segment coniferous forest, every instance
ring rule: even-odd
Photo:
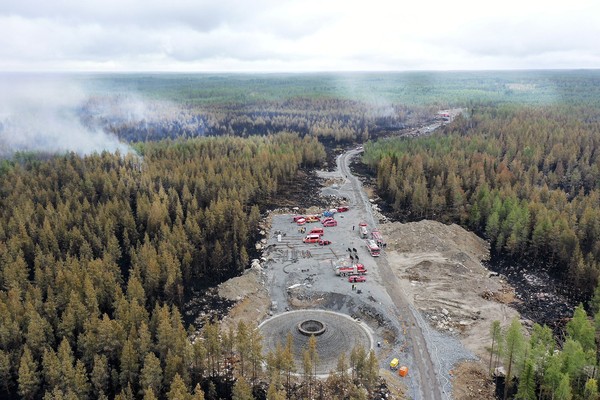
[[[533,266],[549,267],[566,280],[574,296],[583,301],[590,297],[596,285],[600,269],[600,155],[598,148],[600,137],[600,115],[597,109],[549,107],[539,108],[506,106],[474,108],[460,117],[440,134],[411,140],[393,139],[367,144],[363,160],[377,172],[377,187],[396,213],[410,220],[428,218],[459,223],[489,239],[495,252],[515,257],[529,259]]]
[[[202,340],[193,340],[195,327],[184,324],[181,308],[194,287],[214,285],[244,271],[253,253],[261,213],[299,171],[323,165],[327,149],[367,141],[362,160],[376,176],[377,191],[400,220],[433,219],[461,224],[489,240],[495,255],[524,260],[533,268],[550,269],[574,298],[585,303],[596,318],[595,327],[580,306],[557,344],[549,328],[534,325],[526,340],[517,321],[503,331],[493,325],[489,369],[503,360],[520,398],[597,398],[596,366],[600,352],[593,336],[600,326],[600,147],[600,79],[595,71],[550,71],[542,73],[427,73],[324,76],[171,76],[161,77],[119,76],[97,78],[95,85],[136,90],[154,102],[153,119],[131,119],[127,113],[97,114],[99,108],[119,109],[124,104],[119,97],[92,96],[79,110],[82,125],[112,133],[136,149],[130,154],[102,152],[88,155],[15,153],[0,162],[0,397],[19,399],[217,399],[220,395],[238,399],[252,399],[248,382],[264,361],[270,385],[267,399],[295,398],[279,390],[293,373],[287,344],[264,358],[258,329],[242,325],[227,333],[209,322],[200,333]],[[326,384],[343,398],[362,399],[377,380],[375,354],[356,348],[347,361],[342,354],[338,368]],[[395,138],[405,128],[423,123],[439,109],[453,107],[464,109],[463,114],[429,137]],[[238,384],[219,388],[219,380],[232,371],[221,371],[233,354],[241,359]],[[317,354],[307,354],[304,375],[306,392],[297,392],[297,398],[309,398],[318,385],[310,371]],[[180,101],[175,107],[164,106],[163,100]]]
[[[2,265],[0,300],[0,374],[2,397],[12,394],[26,399],[40,398],[45,392],[49,399],[113,397],[120,393],[123,398],[139,398],[149,386],[160,399],[167,393],[176,375],[191,389],[204,376],[197,363],[206,361],[188,339],[189,333],[183,323],[180,308],[192,282],[217,283],[237,274],[246,267],[260,215],[259,209],[278,189],[278,185],[290,179],[300,167],[311,168],[324,158],[324,149],[314,138],[284,134],[246,139],[228,137],[146,143],[139,146],[141,156],[102,153],[81,158],[71,154],[42,160],[38,157],[16,157],[0,176],[0,258]]]

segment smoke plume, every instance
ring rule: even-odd
[[[6,156],[18,151],[29,151],[51,153],[73,152],[82,155],[105,151],[113,152],[118,151],[125,154],[133,151],[127,144],[120,142],[116,136],[109,134],[98,128],[92,128],[83,124],[78,113],[82,105],[88,97],[82,87],[72,80],[53,76],[24,76],[11,74],[0,77],[0,156]]]

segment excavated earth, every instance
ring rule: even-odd
[[[508,305],[515,300],[514,290],[501,278],[484,267],[482,262],[488,258],[489,251],[487,242],[457,225],[446,225],[435,221],[423,220],[423,221],[404,224],[397,222],[380,225],[380,230],[389,241],[386,250],[390,265],[393,269],[410,301],[420,310],[434,328],[457,336],[465,346],[480,358],[485,359],[488,355],[487,349],[492,341],[489,332],[492,321],[499,320],[502,326],[507,325],[518,313]]]

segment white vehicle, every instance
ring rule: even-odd
[[[363,225],[362,224],[359,228],[359,232],[360,236],[362,239],[366,239],[368,236],[368,231],[367,226]]]

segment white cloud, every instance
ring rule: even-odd
[[[244,1],[240,0],[206,1],[176,0],[168,3],[160,0],[114,0],[73,2],[69,0],[42,2],[35,0],[4,0],[0,5],[0,70],[108,70],[269,71],[452,69],[502,68],[600,68],[600,62],[600,2],[589,0],[554,1],[550,0],[509,0],[499,3],[464,0],[445,1],[429,0],[407,3],[390,0],[340,0]]]

